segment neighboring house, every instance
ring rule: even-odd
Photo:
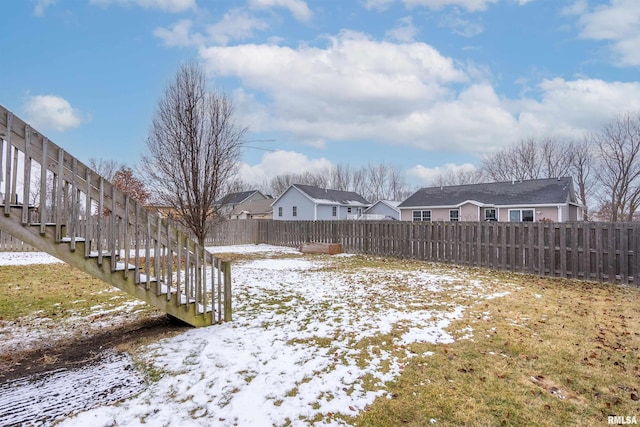
[[[213,206],[222,218],[223,217],[228,218],[233,210],[241,204],[254,200],[263,200],[270,199],[270,197],[263,194],[259,191],[255,190],[241,192],[228,194],[215,202]]]
[[[162,218],[167,219],[176,219],[180,217],[178,210],[170,206],[164,205],[154,205],[148,204],[150,205],[145,205],[145,208],[150,211],[155,212]]]
[[[273,199],[269,198],[270,199],[256,200],[252,200],[240,204],[230,213],[230,219],[272,219],[272,212],[271,204],[273,203]]]
[[[369,202],[357,193],[353,192],[324,189],[309,185],[291,184],[272,204],[273,220],[345,220],[349,214],[360,215],[370,206]]]
[[[352,219],[371,220],[396,220],[400,219],[400,211],[398,207],[401,202],[400,201],[380,200],[364,211],[363,215]]]
[[[424,188],[420,189],[399,205],[402,220],[409,221],[547,221],[557,222],[576,221],[582,219],[582,207],[577,201],[573,186],[573,180],[569,177],[543,179]]]

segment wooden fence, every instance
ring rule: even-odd
[[[264,243],[296,247],[305,242],[341,243],[345,252],[396,257],[480,267],[548,276],[586,280],[615,282],[640,286],[640,223],[595,223],[583,222],[561,223],[530,222],[514,223],[488,222],[424,222],[382,221],[302,221],[234,220],[220,224],[208,241],[208,245],[220,245]]]
[[[0,252],[19,252],[38,251],[31,246],[12,236],[11,235],[0,230]]]

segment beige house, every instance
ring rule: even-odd
[[[273,199],[265,199],[261,200],[253,200],[245,202],[235,207],[230,215],[230,219],[272,219],[273,215],[273,211],[271,205],[273,203]]]
[[[569,177],[560,178],[529,180],[424,188],[420,189],[399,205],[401,220],[410,221],[507,221],[511,222],[544,221],[559,222],[576,221],[582,219],[582,207],[577,201],[573,186],[573,180]]]

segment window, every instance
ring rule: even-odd
[[[292,209],[292,216],[295,217],[297,216],[297,206],[293,206]]]
[[[497,221],[496,209],[485,209],[485,221]]]
[[[283,207],[278,207],[278,216],[281,217],[283,216]]]
[[[352,212],[352,208],[350,207],[348,207],[347,210],[348,213],[351,213]]]
[[[335,217],[337,216],[337,208],[338,207],[334,206],[332,208],[332,216]]]
[[[509,210],[509,222],[534,222],[534,213],[533,209],[517,209],[515,210]]]
[[[459,221],[459,210],[455,209],[456,210],[450,210],[449,213],[449,220],[452,221]]]
[[[431,220],[431,212],[430,210],[418,211],[420,210],[416,211],[413,211],[413,221],[423,221],[430,222]]]

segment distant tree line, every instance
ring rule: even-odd
[[[322,188],[328,188],[336,190],[356,192],[366,199],[372,202],[380,200],[402,200],[410,195],[415,189],[408,186],[404,178],[402,169],[396,164],[382,162],[384,163],[372,163],[358,168],[342,163],[335,166],[330,171],[324,171],[280,174],[260,186],[263,192],[277,197],[281,194],[292,184],[312,185]],[[248,185],[240,183],[239,187],[248,189]]]
[[[574,180],[578,201],[585,206],[583,220],[596,219],[607,221],[634,221],[640,212],[640,112],[633,113],[629,112],[615,117],[600,129],[589,133],[579,140],[563,139],[556,137],[532,138],[523,139],[499,151],[484,157],[478,170],[474,171],[453,171],[441,174],[435,181],[433,185],[456,185],[485,182],[497,182],[513,180],[523,180],[571,176]]]

